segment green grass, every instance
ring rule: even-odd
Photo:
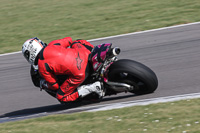
[[[126,33],[151,29],[168,26],[192,22],[200,21],[200,4],[199,0],[0,0],[0,53],[12,52],[21,50],[22,44],[28,39],[36,36],[48,43],[55,39],[62,38],[66,36],[70,36],[74,39],[91,39],[101,37]]]
[[[199,133],[200,129],[200,99],[195,99],[191,100],[186,100],[175,102],[155,104],[150,105],[146,106],[137,106],[128,108],[112,110],[108,111],[92,112],[88,113],[89,112],[70,114],[66,114],[50,116],[32,119],[15,122],[12,122],[0,124],[0,129],[1,133],[6,133],[10,132],[15,133],[73,133],[127,133],[139,133],[143,132],[154,133],[166,133],[164,132],[181,133],[188,132],[195,133]]]

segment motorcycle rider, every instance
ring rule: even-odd
[[[55,40],[51,42],[47,45],[36,37],[27,40],[22,47],[22,52],[24,56],[30,64],[34,67],[34,71],[39,71],[40,76],[43,78],[38,82],[34,82],[37,80],[33,75],[32,79],[34,83],[34,85],[39,87],[43,89],[57,90],[56,97],[60,102],[67,102],[74,101],[81,97],[84,97],[93,92],[97,93],[100,97],[104,96],[101,84],[99,81],[91,84],[79,86],[85,80],[86,76],[86,70],[88,66],[88,59],[91,52],[94,47],[93,45],[85,40],[78,40],[72,41],[72,37],[66,37],[62,39]],[[68,77],[60,86],[56,78],[56,75],[64,75]]]

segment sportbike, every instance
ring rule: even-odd
[[[89,58],[89,65],[86,76],[87,77],[83,83],[81,85],[92,83],[96,81],[101,81],[103,84],[104,88],[105,96],[112,95],[123,92],[128,92],[133,93],[137,95],[152,93],[157,89],[158,85],[158,80],[156,74],[148,67],[141,63],[128,59],[117,59],[117,56],[120,52],[120,48],[116,47],[112,48],[112,44],[110,43],[104,43],[106,44],[101,44],[95,47],[94,48]],[[94,99],[98,99],[98,98],[97,94],[93,93],[92,93],[82,99],[88,99],[86,100]],[[64,76],[57,75],[58,83],[61,85],[65,79],[68,77]],[[51,96],[56,97],[56,91],[53,91],[48,89],[44,89],[45,91],[51,95]]]

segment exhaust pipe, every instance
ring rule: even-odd
[[[119,47],[114,47],[116,48],[112,48],[110,52],[109,57],[111,58],[115,56],[119,55],[120,51],[121,51]]]
[[[118,55],[121,51],[119,47],[116,47],[112,49],[112,53],[114,56]]]

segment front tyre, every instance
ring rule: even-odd
[[[117,82],[126,83],[133,86],[135,88],[129,92],[141,95],[142,94],[152,93],[156,90],[158,86],[158,82],[156,74],[149,68],[146,66],[138,62],[131,60],[127,59],[123,59],[115,62],[110,66],[108,74],[108,80],[111,81]]]

